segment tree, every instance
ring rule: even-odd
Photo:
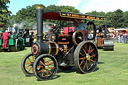
[[[51,6],[47,6],[45,9],[45,11],[56,11],[69,12],[78,13],[81,12],[77,9],[74,8],[76,7],[70,6],[62,6],[50,5]]]
[[[31,6],[27,6],[26,8],[23,8],[16,13],[17,14],[10,18],[13,19],[14,19],[15,23],[19,25],[19,28],[31,28],[35,27],[36,21],[36,14],[35,5]],[[37,4],[36,3],[36,5],[37,5]],[[42,5],[42,4],[41,3],[41,5]]]
[[[114,25],[114,21],[113,23],[114,20],[113,16],[114,18],[114,12],[107,12],[105,16],[105,17],[107,24],[113,26]]]
[[[128,11],[127,11],[125,12],[124,13],[124,27],[128,27]]]
[[[119,9],[115,11],[114,10],[113,19],[113,24],[115,28],[123,28],[124,26],[124,20],[123,11]]]
[[[8,23],[8,19],[9,21],[8,17],[9,17],[11,12],[8,10],[8,8],[7,4],[10,3],[10,0],[0,0],[0,24],[7,25]]]

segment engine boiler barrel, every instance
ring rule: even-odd
[[[48,54],[56,55],[60,54],[58,55],[64,55],[67,51],[67,45],[57,44],[56,42],[52,42],[52,43],[47,42],[49,45],[49,50]]]
[[[45,54],[58,55],[59,54],[60,55],[64,55],[67,51],[67,45],[59,44],[58,44],[55,42],[44,42],[41,44],[40,44],[37,42],[33,44],[32,49],[32,53],[37,56],[41,55],[39,54],[43,54],[47,53]]]

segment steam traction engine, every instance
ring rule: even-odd
[[[69,34],[60,34],[57,32],[51,32],[50,34],[51,36],[47,38],[49,40],[43,40],[43,33],[42,35],[43,29],[43,19],[63,20],[68,21],[73,21],[76,19],[81,19],[79,20],[86,19],[103,19],[103,17],[98,17],[85,15],[72,13],[58,12],[48,11],[50,12],[44,12],[42,6],[37,6],[36,8],[37,26],[37,42],[35,42],[32,46],[31,53],[27,54],[23,59],[21,64],[22,70],[27,76],[35,75],[39,80],[48,80],[52,78],[56,74],[58,67],[63,70],[68,70],[75,66],[78,72],[83,74],[92,72],[96,68],[98,60],[98,51],[96,47],[92,42],[86,41],[84,40],[85,38],[83,31],[77,30],[79,31],[71,32],[67,33]],[[49,39],[49,38],[53,38],[51,39]]]

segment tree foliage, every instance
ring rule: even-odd
[[[10,3],[10,0],[0,0],[0,24],[5,25],[9,24],[8,23],[9,18],[8,18],[11,12],[8,10],[8,8],[7,4]]]

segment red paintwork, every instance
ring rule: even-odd
[[[74,32],[74,27],[64,27],[64,34],[68,34],[70,32]]]
[[[3,42],[3,48],[7,48],[7,45],[9,36],[8,32],[4,32],[2,36]]]

